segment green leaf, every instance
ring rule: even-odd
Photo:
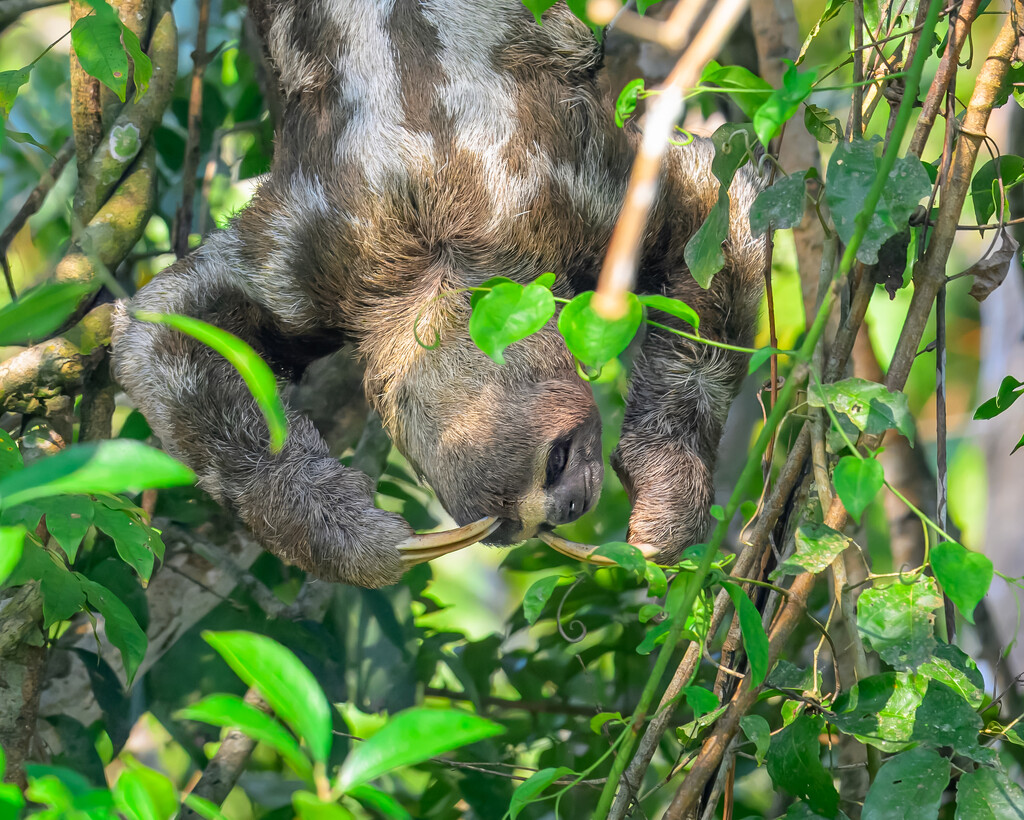
[[[838,16],[844,5],[850,0],[829,0],[819,19],[811,29],[803,43],[796,62],[798,64],[803,61],[805,55],[812,42],[816,39],[823,25]]]
[[[856,230],[856,220],[878,172],[878,163],[873,142],[856,139],[851,142],[840,141],[835,148],[828,167],[826,197],[838,233],[843,242],[849,243]],[[879,250],[890,237],[906,229],[910,217],[922,198],[930,194],[931,182],[920,160],[912,156],[906,156],[897,160],[890,174],[881,199],[858,251],[857,258],[866,264],[877,264]]]
[[[94,521],[97,527],[110,536],[120,557],[134,569],[144,584],[148,583],[153,571],[155,558],[149,547],[149,536],[143,524],[125,511],[111,510],[101,505],[96,505],[94,509]]]
[[[177,815],[179,807],[177,793],[171,781],[163,775],[151,769],[139,766],[124,770],[112,790],[115,802],[119,810],[131,820],[166,820]]]
[[[413,820],[412,815],[392,796],[370,786],[364,785],[351,790],[348,795],[355,799],[365,807],[370,809],[388,820]]]
[[[75,283],[45,283],[25,292],[19,299],[0,308],[0,345],[21,345],[41,340],[60,327],[78,307],[84,296],[94,289],[94,285]]]
[[[532,625],[536,622],[556,587],[561,580],[561,576],[554,575],[543,578],[532,584],[525,594],[523,602],[524,614],[528,623]]]
[[[590,719],[589,725],[592,732],[596,734],[601,734],[602,728],[608,723],[613,721],[622,722],[623,718],[620,712],[601,712]]]
[[[649,585],[648,594],[649,597],[663,597],[667,592],[667,579],[664,571],[655,563],[648,561],[646,567],[646,579]]]
[[[852,540],[839,532],[823,524],[804,522],[799,525],[795,537],[796,549],[793,555],[784,560],[769,576],[770,580],[789,575],[796,575],[804,572],[819,573],[828,567],[850,544]]]
[[[43,510],[46,517],[46,528],[66,554],[70,564],[75,561],[79,547],[94,520],[94,502],[86,496],[77,496],[69,495],[36,500],[35,505]]]
[[[1001,179],[1004,190],[1020,183],[1024,178],[1024,157],[1013,155],[1003,155],[987,162],[978,169],[971,181],[971,198],[978,225],[988,224],[997,210],[999,201],[999,182]],[[1007,210],[1006,217],[1010,215]]]
[[[809,133],[819,142],[827,144],[843,140],[843,128],[841,122],[827,109],[811,104],[806,104],[804,114],[804,124]]]
[[[129,61],[121,41],[122,27],[116,13],[105,3],[91,3],[98,13],[80,18],[71,30],[72,46],[84,70],[115,92],[120,101],[125,102],[129,67]]]
[[[929,659],[936,645],[934,634],[934,611],[942,607],[942,600],[933,578],[921,576],[914,583],[906,584],[898,582],[882,587],[877,586],[862,593],[857,603],[858,627],[861,635],[882,659],[897,669],[912,670]]]
[[[982,718],[959,693],[948,686],[935,680],[929,680],[923,701],[916,711],[911,740],[932,747],[951,747],[958,753],[975,758],[980,749],[978,737],[983,725]]]
[[[538,771],[518,786],[513,793],[508,811],[511,820],[516,820],[527,804],[537,799],[541,793],[562,776],[574,774],[572,770],[565,767],[548,768]]]
[[[218,352],[238,371],[257,404],[269,428],[271,452],[279,452],[283,446],[287,435],[287,419],[274,374],[270,368],[250,345],[237,337],[211,324],[186,316],[145,312],[137,312],[132,315],[139,320],[165,325],[188,335]]]
[[[824,384],[813,383],[808,389],[808,401],[811,406],[822,407],[830,405],[838,412],[847,416],[857,428],[870,434],[881,433],[890,428],[897,429],[913,446],[915,437],[915,425],[905,393],[889,391],[884,385],[858,378],[851,378],[839,382]]]
[[[51,457],[39,460],[22,470],[0,479],[0,501],[5,509],[38,498],[67,494],[137,491],[149,488],[159,488],[192,484],[196,476],[189,469],[165,453],[132,440],[112,440],[93,444],[72,446]]]
[[[130,685],[145,655],[148,644],[147,637],[128,608],[117,596],[104,586],[91,580],[79,573],[75,573],[91,608],[103,615],[106,635],[110,642],[120,651],[128,682]]]
[[[597,314],[590,305],[594,292],[588,291],[578,295],[560,311],[557,327],[565,339],[568,349],[581,362],[588,367],[600,368],[623,352],[635,336],[643,319],[642,308],[636,294],[626,294],[626,312],[621,318],[609,320]]]
[[[490,293],[491,289],[501,284],[519,284],[504,276],[496,276],[483,281],[480,285],[472,289],[470,305],[471,309],[475,309],[477,304]]]
[[[647,564],[642,552],[634,545],[624,542],[608,542],[594,551],[594,555],[607,558],[626,570],[635,572],[641,578],[645,577]]]
[[[950,762],[930,749],[917,748],[902,753],[886,761],[879,770],[865,799],[861,820],[934,820],[937,816],[943,792],[950,779]]]
[[[354,815],[346,808],[333,800],[321,800],[317,795],[306,791],[300,790],[292,793],[292,802],[295,813],[299,820],[354,820]]]
[[[21,558],[26,530],[22,527],[0,527],[0,588],[11,574]]]
[[[831,774],[825,770],[820,761],[821,748],[818,738],[823,726],[822,721],[802,713],[789,725],[772,737],[767,762],[767,770],[774,784],[794,796],[803,798],[813,810],[827,817],[833,817],[838,810],[839,796],[832,782]]]
[[[772,94],[774,90],[770,84],[744,67],[736,65],[723,66],[713,60],[705,67],[700,80],[702,86],[706,84],[716,86],[715,90],[727,94],[746,116],[752,119],[760,107]]]
[[[639,300],[641,304],[649,310],[655,310],[667,313],[686,322],[692,326],[695,331],[699,328],[699,316],[693,308],[680,300],[656,294],[640,295]]]
[[[711,691],[699,686],[687,686],[682,689],[681,693],[697,719],[709,714],[719,707],[720,703],[718,697]]]
[[[297,741],[278,721],[236,696],[227,694],[213,694],[175,713],[175,720],[189,720],[205,722],[215,726],[236,728],[258,742],[265,743],[281,755],[301,777],[311,782],[313,774],[312,765],[308,757],[302,752]]]
[[[194,794],[189,794],[183,797],[183,804],[194,811],[197,815],[208,820],[229,820],[229,818],[222,812],[217,804],[207,799]]]
[[[933,572],[943,589],[969,623],[974,623],[973,614],[975,608],[989,590],[994,574],[994,567],[992,561],[982,554],[969,551],[959,544],[948,542],[942,542],[933,547],[929,553],[930,561]]]
[[[12,472],[22,469],[23,465],[23,460],[19,449],[13,438],[4,430],[0,428],[0,479]]]
[[[327,763],[332,743],[332,722],[330,706],[325,695],[313,675],[290,650],[268,637],[247,632],[214,632],[204,631],[202,636],[224,659],[235,672],[246,684],[257,688],[277,715],[305,742],[314,760],[319,763]]]
[[[1014,377],[1008,375],[1002,380],[996,396],[986,401],[975,411],[974,418],[983,420],[993,418],[1006,410],[1019,398],[1024,394],[1024,382],[1021,382]]]
[[[622,89],[616,101],[615,108],[615,123],[620,128],[624,127],[626,122],[636,110],[640,94],[644,92],[645,79],[639,78],[631,81]]]
[[[437,710],[422,708],[412,708],[399,713],[374,735],[354,749],[345,760],[338,775],[337,788],[342,794],[385,773],[400,767],[414,765],[459,747],[504,733],[502,726],[469,713],[453,710]]]
[[[769,187],[759,193],[749,211],[749,221],[752,234],[757,235],[767,232],[770,226],[776,230],[794,228],[802,222],[805,210],[806,192],[806,180],[804,174],[796,172],[790,175],[782,177]]]
[[[717,200],[704,222],[689,241],[684,250],[684,259],[695,281],[703,288],[708,288],[713,278],[724,266],[725,258],[722,246],[728,236],[730,207],[728,191],[736,172],[750,156],[748,146],[751,134],[750,126],[731,124],[727,123],[716,130],[711,138],[716,150],[712,165],[712,172],[720,183]]]
[[[920,688],[908,673],[887,672],[861,679],[835,701],[831,721],[843,733],[852,735],[863,743],[872,745],[886,753],[898,752],[908,747],[913,728],[914,712],[923,700],[924,684]]]
[[[766,677],[769,666],[769,642],[762,624],[761,615],[753,603],[738,585],[730,583],[721,584],[732,600],[738,614],[742,637],[751,672],[751,686],[758,687]]]
[[[534,281],[535,284],[548,289],[551,290],[555,283],[556,279],[556,274],[553,272],[547,272],[537,277]]]
[[[21,86],[28,82],[33,64],[19,69],[0,72],[0,116],[7,117],[13,105]]]
[[[801,104],[810,94],[817,79],[817,71],[799,72],[794,63],[789,63],[783,78],[783,87],[774,91],[757,110],[753,118],[755,133],[762,144],[767,148],[771,139],[779,133],[782,127],[796,112]]]
[[[1024,816],[1024,788],[1010,779],[1002,769],[982,767],[972,772],[965,772],[960,778],[957,785],[957,803],[955,820],[1022,820]]]
[[[860,459],[854,456],[845,456],[839,461],[834,470],[833,479],[836,491],[845,508],[853,520],[858,523],[863,512],[872,501],[884,484],[884,472],[881,464],[873,458]]]
[[[559,0],[522,0],[524,6],[533,13],[537,24],[542,24],[542,14],[556,4]]]
[[[770,347],[764,347],[758,349],[752,354],[748,363],[747,374],[751,375],[757,371],[762,365],[770,359],[772,355],[780,353],[778,349]]]
[[[129,28],[121,24],[121,32],[125,49],[131,59],[134,69],[133,78],[136,89],[135,94],[135,100],[139,99],[148,88],[153,72],[152,62],[142,49],[138,36]]]
[[[637,654],[644,655],[648,655],[658,646],[663,644],[671,627],[671,617],[655,625],[646,631],[643,639],[636,649]]]
[[[39,582],[43,599],[44,628],[49,628],[53,623],[68,619],[84,607],[86,599],[85,594],[77,577],[65,566],[57,561],[52,554],[29,541],[23,544],[21,559],[7,578],[6,585],[10,587],[16,587],[34,580]]]
[[[535,333],[544,327],[555,312],[554,298],[549,288],[535,282],[525,287],[516,282],[498,284],[482,297],[473,308],[469,323],[470,336],[478,347],[500,366],[505,363],[503,352],[508,346]]]
[[[755,759],[759,766],[764,764],[771,740],[770,726],[765,718],[758,715],[746,715],[740,719],[740,727],[747,739],[755,744]]]
[[[917,669],[919,675],[942,682],[956,691],[976,710],[985,702],[985,680],[975,661],[955,645],[940,643],[935,648],[933,656]]]

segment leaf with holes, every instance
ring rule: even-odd
[[[950,762],[931,749],[917,748],[902,753],[886,761],[878,771],[865,798],[861,820],[933,820],[937,817],[942,795],[950,778]]]
[[[808,390],[808,403],[815,407],[825,407],[826,403],[836,411],[848,417],[858,429],[870,434],[882,433],[888,429],[897,429],[913,446],[916,429],[906,395],[901,392],[888,390],[884,385],[858,378],[850,378],[839,382],[823,384],[813,383]]]
[[[634,338],[640,326],[643,317],[641,304],[635,294],[626,293],[626,311],[622,317],[615,319],[606,319],[590,307],[594,292],[588,291],[578,295],[562,309],[558,319],[558,329],[565,339],[568,349],[581,362],[588,367],[600,368],[623,352]]]
[[[934,634],[934,611],[942,607],[942,599],[933,578],[921,576],[913,583],[905,584],[898,581],[887,586],[877,586],[863,592],[857,602],[858,628],[862,637],[887,663],[900,670],[913,670],[930,658],[936,646]]]
[[[860,459],[854,456],[845,456],[839,461],[834,470],[833,479],[836,491],[845,508],[853,520],[859,524],[861,514],[873,500],[884,484],[884,472],[881,464],[873,458]]]
[[[851,539],[839,532],[823,524],[804,522],[799,525],[795,537],[796,548],[794,553],[782,562],[769,576],[771,580],[786,576],[799,574],[804,572],[819,573],[828,567],[851,543]]]
[[[804,215],[806,195],[806,173],[795,172],[778,180],[772,185],[759,193],[750,209],[749,218],[751,232],[756,236],[768,231],[769,226],[776,230],[780,230],[792,228],[800,224]]]
[[[83,69],[91,76],[97,79],[113,91],[122,102],[126,100],[127,82],[130,65],[122,40],[122,27],[118,18],[111,8],[103,3],[109,13],[97,9],[97,13],[80,18],[71,30],[72,47]]]
[[[982,554],[969,551],[960,544],[949,542],[941,542],[930,550],[929,557],[933,572],[943,589],[968,622],[974,624],[973,611],[988,591],[994,575],[994,567],[992,561]]]
[[[503,352],[508,346],[533,334],[543,328],[555,313],[554,298],[549,288],[537,283],[533,283],[525,287],[517,283],[510,282],[497,284],[477,302],[472,312],[469,323],[469,334],[478,348],[500,365],[505,363]]]

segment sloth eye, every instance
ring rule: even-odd
[[[568,463],[571,444],[570,439],[560,439],[554,443],[550,452],[546,468],[546,486],[550,486],[557,482],[561,477]]]

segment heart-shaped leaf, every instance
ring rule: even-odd
[[[861,515],[884,484],[884,473],[881,464],[872,458],[860,459],[853,456],[846,456],[840,460],[835,469],[833,479],[838,496],[853,520],[859,523]]]
[[[492,287],[491,291],[478,300],[472,312],[469,324],[470,335],[476,345],[493,360],[500,365],[505,363],[503,352],[508,346],[527,337],[540,330],[555,313],[554,298],[549,288],[536,282],[524,287],[516,282],[503,282]]]
[[[988,591],[993,578],[994,570],[992,561],[980,553],[969,551],[959,544],[943,541],[932,548],[929,554],[933,572],[944,590],[968,622],[974,624],[973,613],[977,605]]]
[[[588,367],[599,368],[623,352],[635,336],[643,318],[641,304],[635,294],[626,294],[626,312],[618,319],[606,319],[593,310],[590,303],[595,293],[588,291],[578,295],[562,309],[558,321],[558,328],[564,338],[569,349],[578,360]]]

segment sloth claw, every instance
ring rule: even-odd
[[[615,562],[603,556],[593,554],[598,547],[568,540],[551,532],[542,532],[538,536],[543,542],[556,551],[573,559],[602,566],[617,566]],[[647,559],[654,559],[659,553],[659,549],[648,544],[635,545]]]
[[[404,566],[409,567],[432,560],[476,543],[494,531],[499,525],[498,518],[491,516],[457,529],[413,535],[397,546]]]

